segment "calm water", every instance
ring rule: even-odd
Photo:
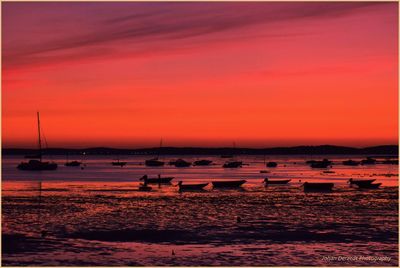
[[[224,169],[220,167],[225,160],[218,157],[201,157],[216,161],[216,165],[205,167],[177,168],[168,166],[161,168],[148,168],[143,165],[144,158],[137,156],[121,157],[121,161],[128,161],[126,168],[114,167],[109,163],[117,156],[91,156],[83,161],[88,165],[83,169],[60,165],[58,170],[38,172],[19,171],[15,167],[22,159],[18,157],[2,158],[2,203],[3,265],[102,265],[106,266],[135,265],[242,265],[330,265],[341,266],[346,265],[393,266],[398,264],[398,165],[380,165],[345,167],[339,163],[344,160],[360,157],[327,157],[335,163],[330,173],[311,169],[304,161],[323,157],[269,157],[265,161],[278,161],[278,168],[265,168],[263,156],[239,156],[248,166],[238,169]],[[225,179],[238,178],[249,180],[241,190],[214,190],[208,185],[203,192],[191,192],[179,193],[174,185],[180,180],[187,182],[208,182],[214,179]],[[152,175],[162,174],[176,177],[170,186],[153,187],[154,192],[136,192],[140,177],[145,174]],[[335,183],[335,191],[331,193],[303,193],[300,181],[327,181]],[[347,186],[346,181],[350,178],[376,178],[383,186],[377,190],[361,190]],[[266,176],[273,178],[292,178],[291,184],[287,186],[262,187],[261,181]],[[184,156],[184,160],[193,161],[200,158]],[[260,174],[259,170],[270,170],[269,174]],[[61,165],[65,158],[54,158]],[[165,157],[166,162],[177,157]],[[40,192],[38,181],[43,181]]]

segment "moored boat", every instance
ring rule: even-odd
[[[371,165],[376,164],[376,159],[370,158],[372,157],[368,157],[365,159],[361,160],[361,164],[364,165]]]
[[[304,190],[305,191],[332,191],[333,186],[334,188],[334,183],[312,183],[306,182],[303,184]]]
[[[162,139],[160,139],[160,145],[158,150],[157,157],[151,159],[145,160],[145,164],[146,166],[157,167],[164,166],[165,163],[164,162],[159,160],[160,153],[162,145]]]
[[[191,191],[199,190],[203,190],[203,188],[207,186],[210,183],[194,184],[183,184],[181,180],[180,182],[179,180],[178,185],[180,191],[186,190]]]
[[[377,179],[359,179],[355,180],[351,178],[348,181],[348,182],[350,185],[354,184],[358,185],[359,184],[369,184],[375,181]]]
[[[122,167],[126,165],[127,163],[128,162],[119,161],[119,159],[116,161],[114,161],[110,163],[114,166],[118,166]]]
[[[357,166],[361,163],[357,161],[355,161],[350,159],[350,160],[343,161],[342,163],[343,165],[352,166]]]
[[[213,181],[212,184],[214,188],[233,188],[242,186],[246,181],[247,180],[237,180],[233,181]]]
[[[390,159],[382,161],[382,164],[386,164],[397,165],[399,164],[399,160],[397,159],[393,160]]]
[[[72,167],[77,167],[81,165],[82,163],[78,161],[74,161],[76,160],[72,161],[67,161],[65,164],[65,166]]]
[[[322,161],[318,161],[314,160],[306,161],[306,163],[310,164],[311,168],[326,168],[330,166],[331,164],[332,166],[332,162],[327,159],[323,159]]]
[[[177,159],[177,160],[173,162],[173,165],[176,167],[187,167],[191,166],[191,162],[188,162],[182,159]]]
[[[18,165],[17,168],[21,170],[32,171],[50,170],[54,170],[57,169],[58,165],[56,163],[52,162],[44,162],[40,160],[36,160],[32,159],[33,160],[29,160],[29,162],[23,162]]]
[[[280,185],[289,183],[292,180],[290,179],[271,179],[273,180],[266,178],[265,178],[263,182],[266,184],[264,185],[275,184],[280,184]]]
[[[242,161],[230,161],[225,163],[224,162],[223,168],[237,168],[242,167],[243,163]]]
[[[164,164],[164,162],[159,160],[157,159],[159,158],[155,158],[147,160],[146,159],[145,164],[146,166],[150,166],[154,167],[163,166]]]
[[[211,160],[202,159],[204,160],[199,160],[195,161],[193,165],[196,166],[208,166],[208,165],[212,164],[213,161]]]
[[[33,158],[39,158],[39,160],[33,159],[32,159],[27,162],[22,162],[16,167],[20,170],[29,171],[37,171],[52,170],[56,170],[58,166],[55,162],[43,162],[42,159],[42,152],[41,137],[40,116],[39,112],[37,112],[37,116],[38,136],[38,142],[39,152],[37,155],[33,155]]]
[[[358,186],[358,187],[362,189],[375,189],[379,188],[382,183],[360,183],[356,185]]]
[[[147,180],[147,184],[169,184],[174,177],[161,177],[161,175],[157,175],[159,176],[155,178],[150,178],[146,175],[139,179],[146,182]]]
[[[277,167],[278,164],[275,162],[269,162],[265,165],[268,167]]]

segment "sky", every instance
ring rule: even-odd
[[[152,3],[148,2],[90,3],[30,3],[4,2],[2,8],[2,147],[37,147],[36,111],[40,111],[42,128],[49,147],[65,147],[78,148],[100,146],[124,148],[156,147],[162,137],[164,146],[231,146],[234,141],[237,147],[266,147],[329,144],[359,147],[398,143],[398,3],[313,2],[303,3],[274,2],[232,3]]]

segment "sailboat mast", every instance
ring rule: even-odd
[[[38,128],[38,143],[39,147],[40,161],[42,161],[42,151],[41,140],[40,125],[40,117],[39,112],[37,112],[37,116]]]
[[[158,152],[157,159],[159,159],[161,149],[162,145],[162,137],[160,140],[160,144]]]

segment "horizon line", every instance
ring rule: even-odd
[[[366,146],[349,146],[329,144],[311,145],[306,145],[302,145],[286,146],[260,147],[235,147],[235,148],[228,146],[170,146],[156,147],[158,146],[152,147],[138,147],[134,148],[126,147],[122,148],[118,147],[98,146],[84,147],[53,147],[43,148],[42,150],[62,149],[65,150],[77,150],[100,149],[125,150],[139,150],[167,148],[169,149],[173,148],[174,149],[183,149],[187,148],[194,149],[230,149],[234,150],[243,149],[268,149],[285,148],[308,147],[336,147],[357,149],[372,148],[376,147],[393,146],[399,146],[399,144],[385,144]],[[39,148],[25,147],[3,147],[0,149],[13,150],[35,150]]]

